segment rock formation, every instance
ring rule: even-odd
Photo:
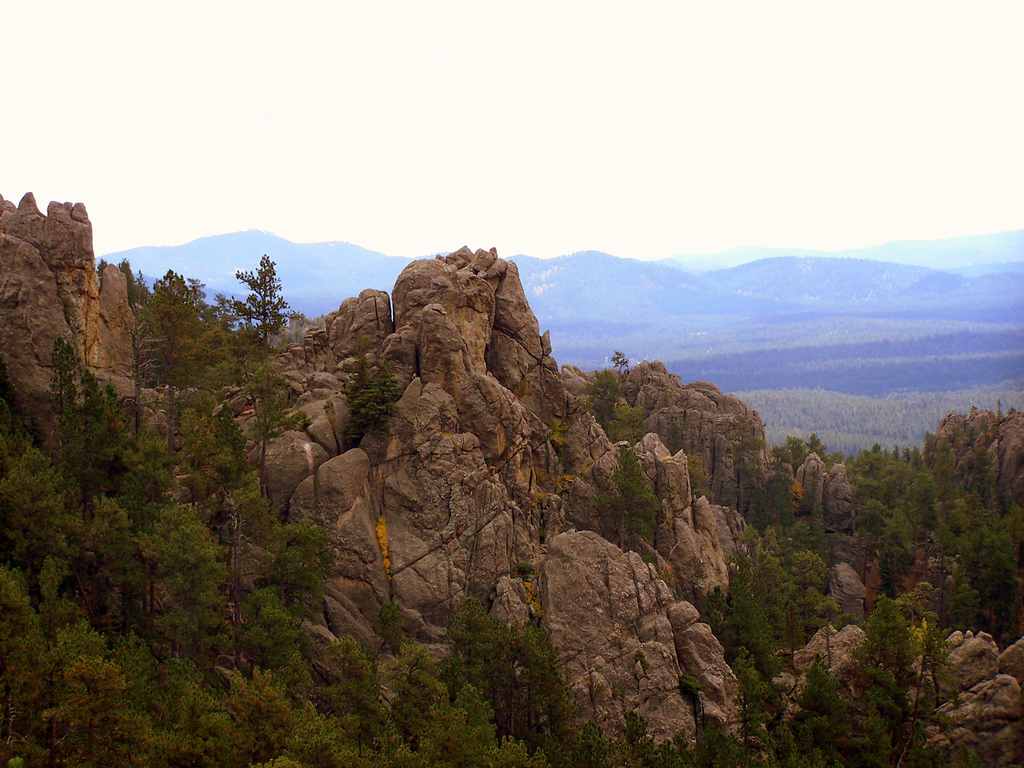
[[[706,624],[700,623],[698,611],[688,602],[675,600],[670,589],[635,552],[623,552],[593,532],[565,532],[551,541],[539,575],[543,621],[564,664],[566,678],[584,717],[608,727],[621,723],[626,712],[635,711],[647,720],[653,735],[660,740],[679,732],[694,737],[701,708],[707,721],[728,727],[734,722],[738,683],[724,659],[723,649]],[[691,700],[681,680],[689,675],[699,689],[700,701]]]
[[[1024,757],[1024,708],[1019,680],[1012,675],[998,672],[998,649],[988,633],[954,632],[947,640],[950,667],[953,674],[946,691],[952,699],[940,707],[939,714],[946,722],[945,727],[929,729],[929,739],[934,744],[952,749],[965,748],[974,750],[985,764],[991,766],[1008,766],[1018,764]]]
[[[614,446],[583,404],[586,385],[567,385],[527,303],[515,265],[488,251],[463,249],[443,257],[413,262],[402,271],[391,294],[369,290],[350,300],[277,359],[297,404],[310,420],[304,431],[287,433],[271,443],[266,483],[278,508],[293,519],[315,520],[326,528],[334,560],[317,635],[350,633],[372,644],[377,640],[381,607],[392,601],[398,606],[404,631],[421,642],[440,643],[451,612],[466,596],[476,596],[499,618],[514,624],[537,620],[547,625],[584,712],[611,729],[620,727],[623,712],[639,709],[659,737],[696,732],[695,712],[727,726],[735,717],[735,683],[717,640],[692,607],[673,595],[696,595],[728,583],[727,560],[745,524],[735,509],[693,496],[686,452],[670,453],[656,433],[649,434],[634,448],[663,509],[646,562],[608,540],[622,523],[603,519],[594,500],[610,491],[622,446]],[[716,425],[760,435],[760,421],[737,402],[702,388],[697,401],[671,377],[665,385],[680,391],[678,399],[652,404],[652,415],[674,406],[694,431],[692,443],[720,473],[716,485],[724,498],[736,497],[751,479],[736,473],[732,435],[723,443],[715,437]],[[386,428],[352,445],[344,434],[349,415],[344,386],[359,364],[387,369],[402,389]],[[694,703],[679,687],[683,675],[699,681],[703,699]],[[655,396],[650,383],[635,395],[644,404]],[[753,463],[761,462],[763,448],[755,449]]]
[[[985,410],[972,409],[967,415],[951,413],[942,420],[934,438],[926,447],[926,458],[931,462],[937,461],[945,450],[950,452],[952,463],[950,468],[961,482],[975,486],[981,478],[984,483],[991,472],[994,476],[998,497],[1006,508],[1015,503],[1024,505],[1024,412],[1017,411],[1004,415]]]
[[[28,192],[16,206],[0,197],[0,320],[0,351],[21,410],[34,420],[47,443],[53,423],[48,397],[54,340],[61,337],[73,344],[84,364],[100,378],[113,384],[123,395],[130,391],[131,360],[130,329],[134,320],[128,303],[125,277],[111,265],[98,277],[92,246],[92,227],[83,204],[50,202],[45,216],[38,210],[34,197]]]
[[[827,533],[853,533],[855,520],[854,492],[843,464],[837,463],[827,470],[825,462],[813,451],[795,471],[795,479],[802,489],[803,493],[800,510],[803,514],[820,513]]]
[[[707,495],[712,502],[734,508],[745,514],[753,500],[754,489],[763,484],[767,472],[768,462],[764,426],[758,414],[735,397],[722,394],[714,385],[704,382],[683,383],[660,362],[645,362],[634,367],[628,374],[623,385],[624,394],[629,403],[645,410],[647,429],[657,433],[672,451],[684,450],[688,456],[699,458],[707,475]]]
[[[835,564],[830,570],[828,592],[836,600],[842,613],[857,619],[862,619],[864,615],[865,587],[857,572],[849,563],[842,562]]]

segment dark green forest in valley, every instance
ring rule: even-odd
[[[883,397],[868,397],[821,389],[792,389],[739,391],[734,394],[757,410],[764,421],[770,445],[782,445],[789,435],[806,439],[814,432],[833,450],[851,456],[876,444],[904,449],[922,445],[925,437],[947,413],[967,410],[971,407],[992,410],[1024,409],[1024,382],[1009,382],[1002,386],[990,386],[961,390],[896,394]]]
[[[782,467],[797,467],[814,451],[829,468],[841,459],[815,435],[787,440],[771,450],[771,473],[752,504],[742,549],[733,556],[731,589],[712,593],[699,608],[714,630],[739,681],[739,720],[732,732],[702,726],[693,745],[684,738],[655,743],[643,718],[628,713],[620,736],[605,735],[592,723],[580,723],[548,636],[541,626],[508,627],[471,598],[454,613],[441,649],[404,638],[393,603],[381,611],[384,647],[372,649],[347,636],[321,646],[306,624],[312,608],[321,601],[331,556],[322,527],[280,518],[269,503],[263,468],[267,442],[302,421],[271,361],[287,312],[272,262],[267,260],[242,278],[241,299],[208,298],[200,284],[170,271],[149,287],[122,264],[137,319],[136,373],[141,381],[166,391],[164,435],[150,429],[140,415],[141,401],[124,404],[86,369],[66,341],[55,344],[50,392],[58,428],[49,436],[17,410],[7,379],[0,379],[0,758],[6,766],[255,766],[281,768],[522,766],[562,768],[761,766],[976,766],[978,756],[929,745],[929,728],[942,728],[939,705],[951,697],[945,639],[952,628],[990,632],[1001,644],[1018,638],[1024,512],[998,490],[986,450],[954,467],[954,453],[979,437],[965,434],[963,447],[929,437],[915,448],[863,450],[846,464],[856,495],[858,533],[880,565],[872,609],[861,622],[865,637],[841,681],[819,658],[795,691],[792,674],[795,654],[820,630],[852,621],[827,594],[829,547],[821,510]],[[628,448],[608,495],[594,500],[608,515],[620,517],[629,548],[644,552],[657,500]],[[398,391],[387,370],[363,366],[345,390],[353,416],[345,444],[384,431]],[[640,440],[643,418],[620,400],[618,372],[605,371],[589,391],[589,406],[613,440]],[[243,434],[223,401],[241,390],[255,403],[250,433]],[[950,577],[931,584],[916,567],[924,550],[935,555]],[[700,709],[701,690],[684,676],[679,689]]]

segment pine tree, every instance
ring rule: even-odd
[[[175,449],[175,435],[178,425],[178,391],[197,383],[197,374],[205,353],[202,342],[203,324],[201,315],[204,305],[202,287],[194,281],[187,281],[180,275],[170,270],[157,281],[141,315],[141,333],[149,342],[151,369],[157,383],[167,388],[167,437],[169,449]]]
[[[261,345],[268,346],[272,337],[282,331],[288,323],[289,306],[282,294],[282,284],[277,275],[275,262],[264,254],[256,271],[237,271],[234,276],[247,287],[249,292],[244,300],[236,300],[232,302],[232,308],[245,327],[253,333]]]

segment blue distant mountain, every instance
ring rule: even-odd
[[[608,323],[643,323],[695,316],[752,317],[807,311],[937,314],[967,318],[1004,313],[1009,319],[1024,308],[1024,260],[981,264],[949,272],[904,262],[928,260],[905,242],[873,250],[902,256],[904,264],[868,258],[821,256],[770,256],[725,269],[693,273],[671,264],[622,258],[597,251],[583,251],[552,259],[515,256],[529,300],[542,322],[559,324],[587,319]],[[291,305],[311,316],[335,309],[342,300],[365,288],[389,290],[408,259],[388,255],[345,242],[299,244],[260,230],[201,238],[179,246],[142,247],[105,255],[107,261],[129,260],[134,268],[153,278],[171,268],[204,282],[210,293],[238,291],[235,270],[253,268],[264,252],[274,259]],[[1024,232],[977,238],[965,238],[921,244],[928,255],[964,253],[965,242],[978,245],[971,253],[1008,257],[1024,255]]]
[[[1024,377],[1024,241],[1021,232],[982,238],[958,238],[952,244],[924,243],[917,255],[910,243],[885,246],[900,262],[849,256],[839,257],[781,250],[731,267],[699,272],[681,268],[679,263],[642,261],[587,250],[552,259],[514,255],[528,299],[543,328],[550,329],[557,360],[592,367],[606,364],[611,350],[619,349],[635,359],[662,359],[687,378],[707,378],[729,389],[814,386],[865,394],[989,384]],[[145,247],[104,255],[108,261],[126,260],[148,277],[157,277],[170,268],[206,283],[209,294],[239,292],[235,270],[254,268],[264,252],[274,258],[290,305],[312,318],[337,308],[341,301],[367,287],[391,291],[398,274],[410,261],[344,242],[299,244],[260,230],[202,238],[179,246]],[[911,262],[932,260],[950,264],[944,271]]]
[[[103,258],[114,263],[127,258],[134,269],[153,279],[171,269],[202,281],[211,295],[218,292],[232,294],[239,290],[234,271],[254,269],[263,253],[275,260],[287,297],[295,309],[314,316],[336,309],[342,300],[365,288],[375,288],[390,291],[399,272],[410,260],[403,258],[390,256],[346,242],[294,243],[269,232],[251,230],[241,232],[205,237],[177,246],[148,246],[107,254]]]
[[[681,254],[665,260],[664,263],[693,271],[706,271],[732,267],[759,260],[780,257],[803,257],[848,258],[887,262],[951,271],[968,270],[1013,262],[1024,262],[1024,229],[997,233],[956,237],[934,240],[918,240],[896,241],[871,247],[833,251],[798,249],[748,247],[709,253]]]

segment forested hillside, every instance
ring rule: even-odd
[[[737,396],[758,410],[764,421],[770,445],[782,445],[789,435],[807,439],[814,432],[834,450],[851,456],[876,444],[886,447],[911,448],[921,446],[925,437],[947,413],[966,410],[972,407],[991,410],[1024,410],[1024,383],[1010,383],[1004,386],[982,387],[963,390],[896,394],[885,397],[867,397],[820,389],[755,390],[736,392]]]
[[[52,204],[44,216],[29,195],[16,207],[0,199],[0,256],[8,268],[0,319],[0,759],[11,768],[39,766],[237,766],[241,768],[443,767],[622,768],[741,766],[1005,766],[1022,761],[1021,579],[1024,556],[1024,413],[978,411],[944,418],[919,449],[865,451],[845,462],[814,434],[769,449],[757,411],[705,381],[683,381],[662,365],[611,354],[613,368],[590,372],[556,364],[513,265],[492,251],[464,249],[407,265],[390,291],[364,290],[288,344],[286,291],[269,256],[237,272],[237,297],[208,295],[202,284],[170,269],[150,284],[128,263],[95,265],[85,206]]]

